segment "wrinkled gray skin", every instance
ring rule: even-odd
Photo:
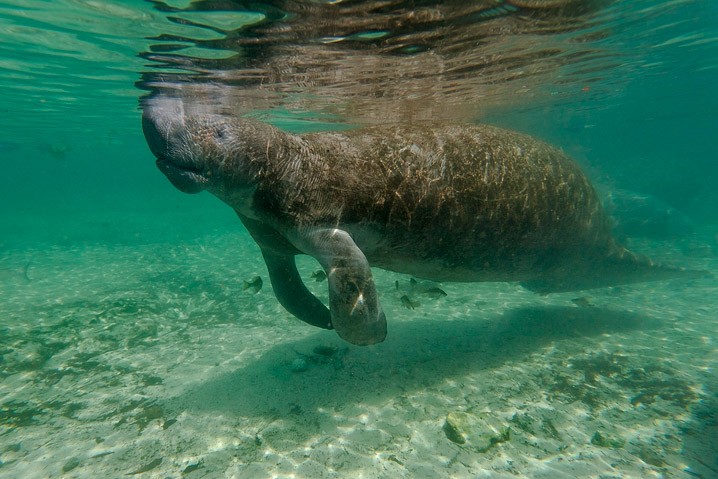
[[[261,122],[189,108],[181,99],[157,96],[144,100],[143,130],[160,169],[179,190],[193,194],[205,189],[233,207],[263,253],[276,297],[289,312],[307,323],[334,330],[348,342],[365,346],[385,340],[386,323],[369,265],[437,281],[519,281],[530,289],[542,293],[573,290],[679,276],[683,270],[658,265],[617,245],[610,235],[610,223],[592,186],[576,164],[560,151],[528,136],[489,126],[461,125],[402,125],[294,136]],[[330,301],[329,310],[306,289],[297,271],[293,256],[304,253],[315,257],[327,273]]]

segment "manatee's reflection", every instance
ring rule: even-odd
[[[242,113],[280,109],[316,118],[358,123],[375,123],[449,119],[453,121],[474,119],[493,107],[532,100],[548,94],[541,85],[554,82],[586,82],[586,75],[576,75],[578,68],[599,76],[607,55],[590,42],[605,35],[598,16],[608,1],[557,0],[408,1],[305,1],[234,2],[209,0],[194,3],[182,10],[157,1],[155,7],[167,13],[168,19],[187,26],[187,36],[157,34],[157,43],[143,55],[165,69],[164,73],[147,73],[141,85],[147,88],[185,82],[216,83],[233,87],[224,92],[225,104]],[[192,20],[192,13],[219,11],[253,13],[246,24],[234,30]],[[200,58],[198,50],[226,52],[226,59]],[[195,38],[198,27],[212,30],[217,38],[201,40]]]

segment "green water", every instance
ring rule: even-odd
[[[0,477],[183,477],[718,477],[717,283],[711,279],[655,283],[538,297],[514,284],[442,285],[447,297],[416,296],[416,308],[408,309],[401,297],[412,292],[408,277],[377,270],[376,279],[389,320],[390,338],[380,346],[359,349],[295,320],[276,303],[258,250],[230,209],[208,194],[183,195],[158,171],[141,132],[138,81],[163,70],[170,79],[179,72],[148,57],[162,45],[183,44],[177,55],[220,62],[228,56],[222,35],[262,18],[257,5],[240,8],[245,2],[162,2],[73,0],[11,1],[0,3],[0,218]],[[692,226],[672,223],[653,232],[654,213],[643,216],[645,228],[621,234],[632,248],[672,264],[715,272],[718,265],[718,127],[718,4],[707,0],[614,2],[585,31],[539,36],[535,47],[586,49],[588,61],[509,81],[448,112],[533,134],[562,148],[582,165],[602,192],[619,190],[654,198]],[[299,83],[280,99],[252,97],[247,104],[277,125],[294,130],[337,128],[391,115],[392,95],[365,103],[352,112]],[[318,264],[303,258],[299,268],[313,293],[326,302],[326,284],[309,279]],[[485,451],[478,430],[488,413],[499,431]],[[254,295],[241,287],[256,274],[265,278],[263,290]],[[460,421],[468,441],[459,445],[445,424]],[[510,42],[484,46],[497,56],[511,46]]]

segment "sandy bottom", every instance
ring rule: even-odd
[[[91,246],[0,253],[0,473],[3,478],[117,478],[132,475],[145,478],[432,478],[563,478],[718,478],[718,282],[714,280],[671,281],[541,297],[512,284],[441,284],[447,296],[423,293],[404,276],[376,270],[376,279],[389,322],[389,337],[383,344],[361,348],[344,343],[332,332],[315,329],[291,317],[276,302],[258,251],[244,234],[226,234],[191,243],[123,247]],[[718,270],[716,257],[688,258],[664,245],[633,245],[679,265]],[[326,284],[309,278],[318,265],[308,258],[299,262],[309,287],[326,302]],[[243,281],[257,274],[264,278],[264,287],[257,295],[242,289]]]

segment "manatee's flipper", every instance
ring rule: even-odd
[[[626,284],[674,279],[694,279],[712,277],[710,272],[698,270],[690,270],[657,263],[645,256],[634,253],[617,245],[610,253],[606,254],[584,252],[576,261],[565,261],[561,267],[549,268],[543,277],[521,283],[522,286],[532,291],[543,294],[581,290]]]
[[[260,248],[267,267],[270,279],[275,295],[280,303],[286,310],[299,319],[311,325],[326,329],[332,329],[330,314],[325,305],[308,290],[301,279],[296,267],[294,256],[301,253],[282,236],[272,228],[240,214],[240,219]]]
[[[315,257],[325,270],[328,282],[331,318],[332,324],[340,337],[353,344],[366,345],[382,342],[386,336],[386,318],[379,302],[378,296],[369,265],[364,255],[347,232],[336,229],[322,229],[305,233],[300,240],[305,251]]]
[[[268,270],[270,279],[275,295],[282,306],[289,312],[301,320],[311,325],[326,329],[332,329],[332,325],[329,311],[324,304],[311,293],[305,286],[298,272],[293,255],[277,255],[262,249],[262,253]]]

